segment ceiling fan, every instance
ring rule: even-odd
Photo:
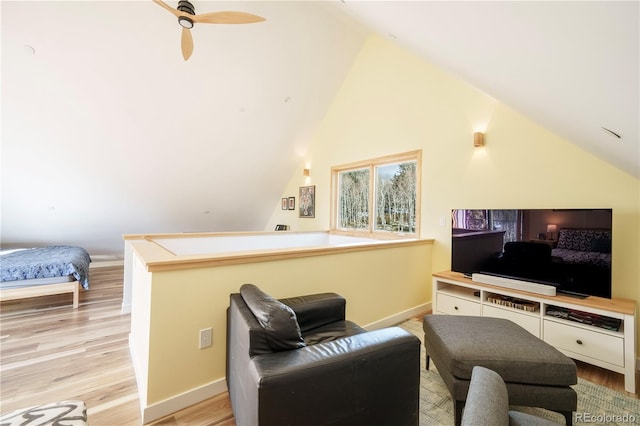
[[[152,0],[167,10],[178,18],[179,24],[183,27],[182,32],[181,47],[184,60],[188,60],[192,53],[193,49],[193,41],[190,29],[197,23],[224,24],[243,24],[260,22],[265,20],[265,18],[244,12],[230,11],[224,11],[201,14],[196,15],[193,5],[187,0],[180,0],[177,9],[171,7],[161,0]]]

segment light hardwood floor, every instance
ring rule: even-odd
[[[87,404],[89,421],[92,426],[113,425],[132,426],[141,424],[135,378],[129,355],[128,342],[130,316],[121,314],[123,268],[119,267],[90,269],[91,291],[81,292],[80,307],[76,310],[71,309],[71,295],[63,295],[4,302],[0,307],[0,412],[5,413],[19,408],[66,399],[81,399]],[[224,393],[151,423],[151,425],[235,425],[228,396]],[[578,362],[578,376],[624,393],[624,381],[622,375]]]

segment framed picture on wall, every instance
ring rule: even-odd
[[[289,197],[288,200],[288,210],[295,210],[295,197]]]
[[[313,186],[305,186],[299,188],[299,217],[304,218],[315,218],[315,185]]]
[[[288,210],[288,199],[286,198],[282,198],[281,203],[281,209],[284,210]]]

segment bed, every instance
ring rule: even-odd
[[[89,254],[85,249],[75,246],[50,246],[39,248],[7,250],[0,252],[0,301],[12,300],[58,294],[73,293],[73,307],[78,308],[79,290],[80,285],[85,290],[89,290],[89,265],[91,261]]]

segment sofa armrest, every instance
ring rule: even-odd
[[[345,320],[346,300],[341,296],[335,293],[322,293],[318,294],[308,295],[284,299],[280,299],[280,301],[291,308],[295,312],[301,333],[333,322]]]
[[[357,418],[361,424],[417,424],[419,408],[419,389],[420,339],[397,326],[351,336],[290,351],[254,356],[249,365],[249,374],[255,382],[258,411],[255,415],[260,425],[303,424],[306,419],[313,419],[316,424],[349,424],[349,419]],[[310,411],[309,401],[319,401]],[[364,415],[368,421],[362,422]]]
[[[476,366],[473,369],[468,392],[461,422],[461,426],[472,426],[476,425],[480,422],[487,424],[498,426],[509,426],[509,413],[508,392],[503,380],[497,373],[484,367]]]

